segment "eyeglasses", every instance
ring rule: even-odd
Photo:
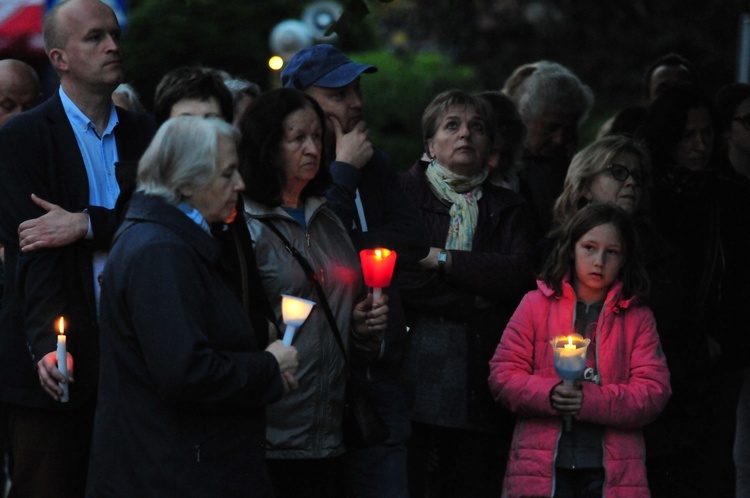
[[[750,114],[746,114],[741,116],[732,118],[732,121],[736,121],[741,123],[743,127],[747,130],[750,130]]]
[[[632,177],[635,182],[640,184],[644,178],[644,174],[642,170],[636,169],[632,170],[627,167],[623,165],[613,163],[608,165],[608,169],[611,175],[617,180],[622,182],[626,181],[628,177]]]

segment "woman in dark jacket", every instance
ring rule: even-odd
[[[417,267],[403,273],[400,279],[410,333],[410,345],[405,360],[406,391],[413,424],[413,434],[410,443],[410,483],[412,496],[424,496],[425,474],[431,441],[435,441],[438,457],[438,496],[499,496],[507,448],[513,423],[511,417],[492,401],[487,384],[489,373],[488,363],[508,320],[524,293],[533,287],[532,259],[534,238],[530,212],[521,197],[510,190],[492,185],[488,180],[487,160],[494,135],[493,118],[486,102],[462,91],[454,90],[439,94],[424,111],[422,122],[426,151],[432,162],[419,161],[401,178],[403,188],[417,207],[430,236],[431,250]]]
[[[259,350],[247,313],[217,272],[218,245],[209,232],[209,224],[220,223],[230,216],[244,185],[237,171],[238,131],[222,121],[181,116],[164,123],[139,163],[138,186],[112,249],[103,276],[100,311],[101,331],[101,370],[87,494],[91,496],[226,497],[235,496],[272,497],[264,459],[265,405],[280,398],[284,388],[293,387],[297,358],[296,349],[274,341],[265,351]]]
[[[659,265],[649,264],[648,268],[653,287],[647,303],[654,313],[671,374],[673,395],[666,409],[656,421],[644,430],[650,486],[653,496],[734,496],[732,450],[734,421],[740,378],[739,367],[746,326],[746,310],[747,255],[748,251],[746,195],[720,173],[716,159],[717,122],[712,101],[690,85],[679,85],[665,91],[652,105],[636,136],[646,142],[652,156],[654,182],[651,194],[651,217],[660,240],[658,246],[652,243],[646,247],[671,251],[671,256]],[[715,476],[710,484],[700,475]]]

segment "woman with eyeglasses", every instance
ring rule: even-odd
[[[639,212],[646,204],[647,186],[651,165],[650,157],[647,150],[642,145],[631,138],[619,135],[605,137],[591,144],[579,152],[573,157],[566,176],[563,192],[556,202],[553,213],[556,224],[562,225],[583,206],[592,203],[614,204],[631,214]]]
[[[635,137],[645,141],[653,159],[653,186],[650,193],[651,207],[649,211],[656,235],[647,249],[661,248],[668,256],[659,260],[662,266],[649,265],[654,286],[649,304],[655,315],[672,376],[673,397],[659,419],[644,431],[647,447],[649,475],[653,496],[734,496],[733,440],[741,365],[747,362],[747,339],[748,267],[747,263],[749,214],[747,195],[721,173],[717,156],[718,124],[713,102],[693,86],[681,85],[669,89],[654,101]],[[710,484],[700,475],[713,475]]]

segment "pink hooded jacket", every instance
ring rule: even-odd
[[[622,284],[617,282],[608,294],[597,324],[595,354],[601,385],[583,381],[583,407],[576,419],[605,426],[604,439],[605,497],[650,497],[646,478],[644,441],[640,429],[655,419],[664,408],[671,394],[668,371],[651,310],[621,297]],[[568,282],[563,283],[563,296],[555,296],[553,290],[538,280],[539,290],[527,293],[507,325],[490,365],[489,385],[494,398],[518,415],[505,478],[503,497],[553,496],[555,489],[555,460],[563,420],[551,406],[550,392],[560,381],[554,370],[550,341],[556,336],[574,332],[576,295]]]

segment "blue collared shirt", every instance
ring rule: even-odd
[[[79,149],[82,155],[87,174],[89,186],[89,205],[113,209],[120,191],[115,174],[115,164],[119,159],[114,131],[119,122],[115,108],[112,104],[107,128],[100,133],[92,122],[78,108],[60,87],[59,92],[64,110],[72,126]]]
[[[115,164],[119,159],[114,131],[119,122],[115,107],[112,103],[107,127],[101,134],[94,125],[65,93],[61,85],[59,92],[64,110],[73,130],[85,167],[88,179],[89,195],[89,205],[113,209],[119,195],[120,191],[115,174]],[[96,251],[93,256],[93,273],[96,304],[98,309],[100,290],[99,276],[102,272],[108,255],[107,251]],[[89,221],[89,231],[86,237],[92,238],[91,225]]]
[[[176,207],[190,218],[194,222],[210,235],[212,235],[208,224],[205,219],[199,211],[195,208],[183,201],[176,204]]]

